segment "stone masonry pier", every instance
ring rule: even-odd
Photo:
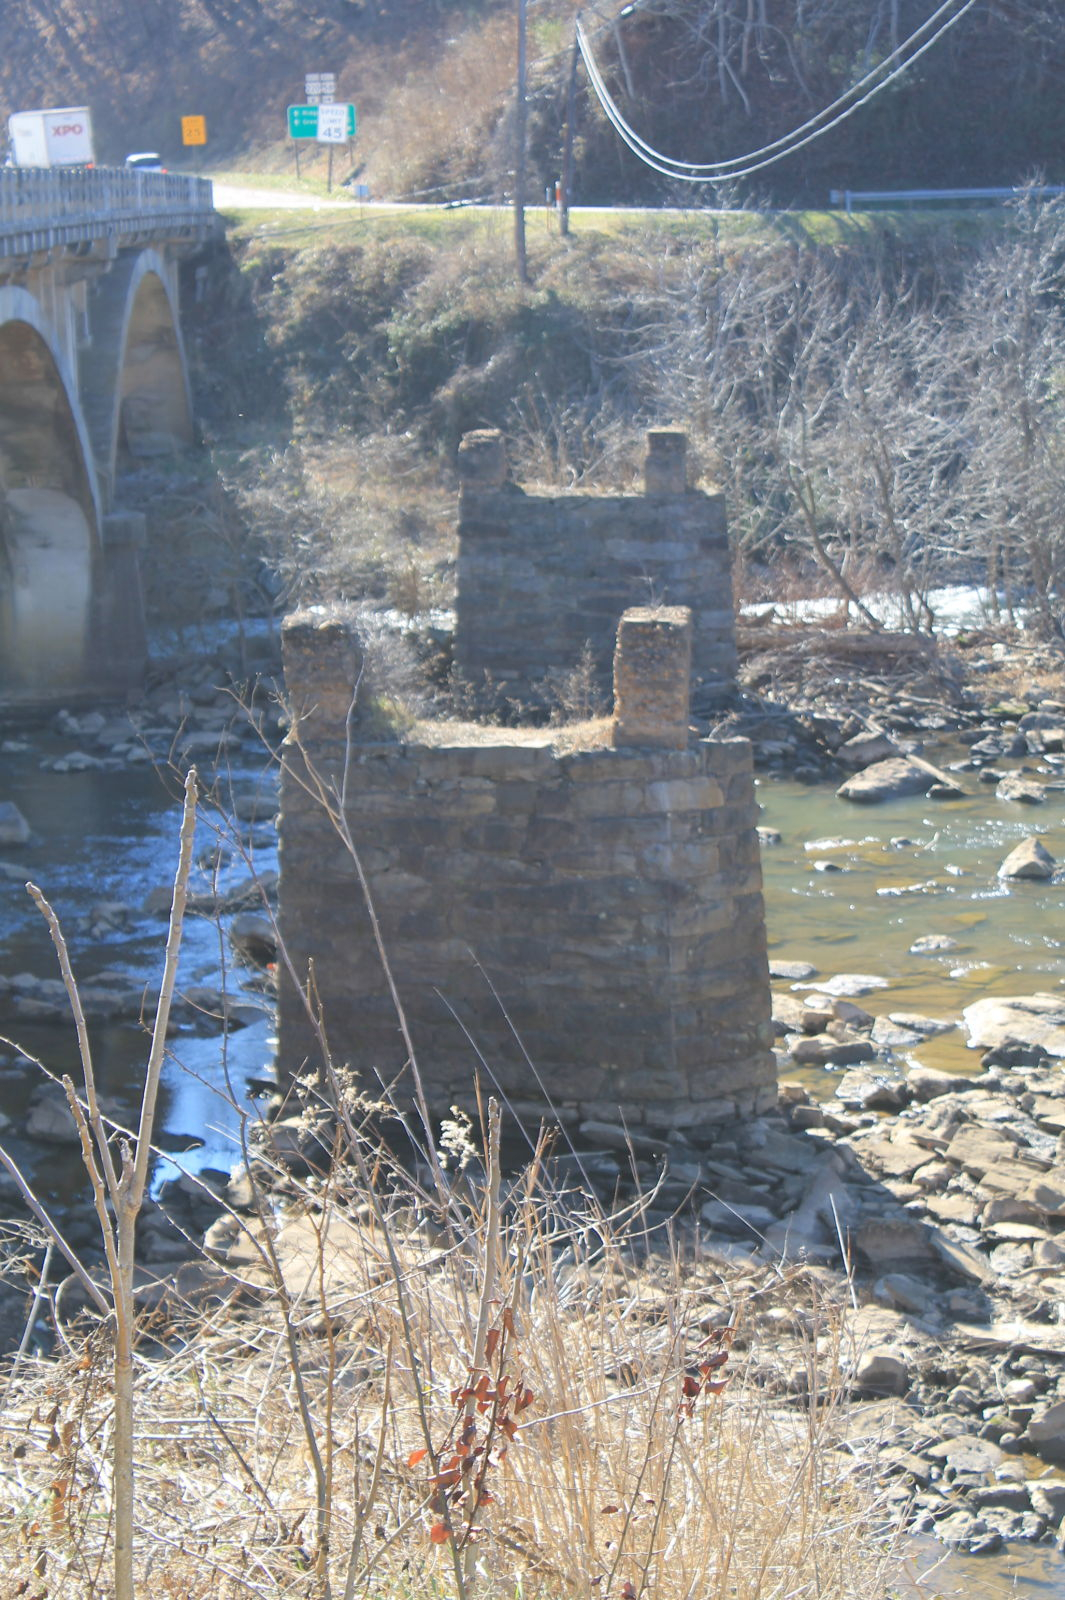
[[[282,775],[280,928],[294,970],[313,1002],[286,979],[280,998],[280,1061],[289,1074],[322,1064],[322,1040],[308,1019],[319,1003],[332,1061],[355,1068],[368,1090],[391,1085],[403,1103],[411,1096],[409,1065],[352,854],[323,806],[307,791],[308,770],[346,795],[342,821],[356,847],[411,1032],[431,1109],[474,1106],[474,1077],[491,1078],[532,1123],[552,1112],[570,1122],[623,1117],[635,1129],[696,1128],[759,1112],[775,1101],[767,962],[750,746],[741,739],[693,739],[689,734],[689,664],[700,648],[689,607],[630,610],[621,620],[614,662],[615,716],[575,731],[437,723],[421,724],[399,742],[368,742],[354,690],[363,661],[356,623],[351,613],[318,609],[288,617],[283,630],[287,691],[294,717]]]
[[[509,481],[503,435],[491,429],[465,435],[457,453],[460,478],[455,647],[455,671],[475,691],[490,690],[493,699],[536,708],[550,698],[550,678],[573,669],[588,645],[602,689],[608,690],[618,617],[629,607],[650,603],[689,607],[693,621],[691,670],[696,708],[711,710],[727,698],[735,685],[736,655],[730,556],[723,494],[688,487],[686,434],[673,428],[649,431],[643,495],[533,495]]]

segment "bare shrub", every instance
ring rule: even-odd
[[[574,666],[567,670],[555,669],[549,673],[545,686],[551,724],[557,726],[573,723],[583,723],[603,716],[609,708],[607,694],[603,686],[590,642],[586,641]]]
[[[840,1393],[838,1329],[842,1313],[803,1269],[739,1273],[678,1248],[647,1251],[640,1203],[611,1217],[583,1191],[560,1192],[542,1143],[527,1172],[505,1180],[490,1149],[480,1179],[451,1189],[445,1213],[393,1163],[353,1102],[342,1098],[334,1164],[301,1185],[282,1214],[239,1219],[243,1238],[227,1262],[236,1299],[207,1311],[170,1306],[176,1338],[138,1356],[139,1452],[135,1531],[138,1581],[191,1596],[402,1595],[427,1588],[456,1598],[516,1592],[642,1594],[678,1600],[693,1593],[764,1600],[813,1588],[825,1600],[850,1600],[875,1590],[879,1558],[867,1542],[870,1508],[863,1481],[833,1444],[837,1407],[822,1398],[804,1414],[777,1407],[759,1352],[759,1296],[792,1301],[807,1333],[801,1358],[811,1396]],[[22,1444],[18,1477],[0,1480],[5,1569],[14,1582],[46,1566],[54,1600],[78,1597],[108,1549],[108,1385],[101,1380],[97,1343],[70,1338],[69,1353],[22,1376],[6,1427]],[[52,1508],[44,1518],[30,1509],[38,1495]]]

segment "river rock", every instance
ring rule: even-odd
[[[893,1050],[911,1048],[924,1042],[924,1035],[913,1030],[907,1029],[891,1022],[888,1017],[877,1017],[874,1022],[871,1033],[872,1042],[878,1047]]]
[[[1057,862],[1036,836],[1030,836],[1015,847],[999,866],[998,876],[1005,879],[1046,880],[1052,878]]]
[[[994,1442],[967,1434],[936,1442],[924,1451],[929,1459],[948,1464],[955,1472],[977,1475],[990,1480],[1003,1460],[1003,1452]]]
[[[889,987],[888,980],[882,977],[868,974],[840,973],[817,985],[819,992],[835,998],[840,996],[853,997]]]
[[[779,980],[786,980],[798,982],[812,978],[816,972],[815,966],[809,962],[771,959],[769,963],[769,974],[771,978]]]
[[[925,1103],[942,1096],[963,1092],[973,1087],[973,1082],[956,1074],[939,1070],[915,1062],[909,1069],[906,1080],[913,1100],[919,1103]]]
[[[778,1221],[775,1212],[762,1205],[734,1205],[718,1200],[711,1200],[703,1206],[700,1213],[702,1220],[713,1233],[723,1233],[735,1237],[746,1237],[752,1234],[763,1235]]]
[[[934,1294],[930,1286],[905,1273],[884,1274],[874,1285],[873,1296],[877,1303],[905,1313],[920,1315],[928,1310]]]
[[[1023,1440],[1041,1459],[1057,1464],[1065,1464],[1065,1401],[1056,1401],[1035,1414],[1029,1422]]]
[[[836,759],[851,771],[865,770],[875,763],[883,763],[899,755],[898,748],[889,736],[881,732],[871,733],[862,732],[845,741],[835,752]]]
[[[1048,1216],[1058,1218],[1065,1216],[1065,1170],[1058,1168],[1043,1176],[1033,1179],[1024,1190],[1021,1198],[1031,1203]]]
[[[954,1020],[937,1019],[914,1013],[888,1013],[889,1020],[899,1026],[910,1029],[927,1037],[933,1036],[953,1030],[957,1024]],[[958,1087],[968,1086],[964,1080],[958,1080]]]
[[[1019,1136],[1003,1130],[984,1128],[974,1124],[967,1124],[955,1132],[944,1153],[947,1160],[964,1168],[978,1178],[999,1162],[1008,1162],[1018,1154]]]
[[[1029,1112],[1041,1130],[1057,1134],[1065,1132],[1065,1100],[1057,1096],[1035,1095],[1029,1108]]]
[[[777,1033],[802,1033],[806,1031],[806,1025],[809,1014],[803,1001],[790,994],[774,993],[772,997],[772,1019]]]
[[[1036,1046],[1048,1056],[1065,1059],[1065,995],[1037,992],[1030,995],[977,1001],[963,1010],[963,1018],[969,1033],[968,1048],[987,1050],[1016,1045]]]
[[[78,1147],[80,1143],[78,1132],[64,1091],[59,1085],[46,1084],[34,1091],[25,1124],[25,1133],[29,1138],[52,1145]]]
[[[958,949],[958,941],[947,935],[937,934],[929,934],[918,937],[909,947],[909,954],[931,954]]]
[[[19,846],[28,843],[31,837],[31,830],[27,821],[14,803],[9,801],[0,801],[0,846]]]
[[[910,1094],[905,1081],[885,1073],[866,1070],[846,1072],[836,1087],[836,1097],[842,1104],[850,1106],[859,1105],[862,1109],[897,1112],[909,1103]]]
[[[860,1222],[852,1232],[852,1240],[856,1249],[874,1271],[881,1275],[933,1262],[935,1258],[930,1242],[930,1230],[920,1223],[907,1217],[900,1217],[896,1219],[869,1218]]]
[[[1017,774],[1010,774],[1000,780],[996,788],[996,797],[1001,800],[1032,805],[1045,803],[1046,791],[1043,785],[1033,780],[1027,779]]]
[[[986,1524],[967,1510],[959,1510],[939,1520],[934,1524],[934,1531],[937,1538],[948,1545],[961,1546],[969,1544],[979,1535],[986,1531]]]
[[[845,781],[836,791],[838,797],[853,803],[866,804],[877,803],[910,795],[926,793],[936,780],[933,774],[921,768],[903,756],[876,762]]]
[[[1050,1526],[1057,1527],[1065,1516],[1065,1481],[1056,1480],[1032,1482],[1028,1487],[1028,1493],[1032,1509],[1044,1517]]]
[[[981,1286],[990,1285],[996,1276],[987,1259],[969,1245],[960,1240],[952,1239],[938,1227],[929,1230],[931,1247],[943,1263],[964,1278]]]
[[[278,939],[276,927],[270,918],[264,915],[248,912],[234,917],[228,927],[228,939],[238,956],[252,965],[265,968],[277,961]]]
[[[874,1059],[876,1055],[876,1049],[869,1041],[861,1038],[839,1042],[824,1033],[797,1039],[791,1050],[792,1059],[799,1064],[829,1066],[849,1066]]]
[[[243,997],[240,991],[231,991],[208,985],[192,985],[183,990],[182,997],[195,1022],[208,1031],[253,1026],[271,1015],[270,1008]]]
[[[878,1346],[863,1352],[856,1364],[853,1377],[855,1390],[863,1394],[903,1396],[909,1390],[912,1378],[910,1365],[902,1351],[892,1346]]]

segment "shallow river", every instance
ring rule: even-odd
[[[24,888],[27,878],[39,886],[59,916],[79,982],[110,970],[152,986],[161,978],[167,927],[165,916],[144,911],[149,894],[172,887],[177,860],[180,807],[179,781],[148,763],[115,771],[88,770],[60,773],[41,769],[41,762],[70,752],[71,740],[39,732],[19,736],[9,731],[8,748],[0,757],[0,800],[13,800],[34,831],[27,847],[0,849],[0,859],[19,871],[0,873],[0,973],[55,978],[59,971],[47,929]],[[224,1042],[216,1032],[206,1036],[186,1018],[170,1039],[157,1127],[172,1140],[195,1135],[204,1143],[180,1157],[184,1167],[229,1167],[235,1159],[233,1099],[245,1104],[245,1084],[271,1066],[274,1039],[266,1009],[260,1022],[231,1031]],[[244,830],[244,855],[204,821],[196,833],[198,865],[189,888],[204,894],[276,868],[276,844],[270,827]],[[0,1040],[0,1110],[15,1124],[8,1135],[48,1193],[64,1199],[80,1176],[65,1150],[45,1156],[19,1144],[16,1131],[38,1077]],[[148,1033],[132,1023],[90,1027],[100,1091],[132,1115],[148,1050]],[[218,985],[223,962],[228,967],[227,984],[235,989],[247,974],[234,968],[213,919],[191,914],[186,919],[178,985]],[[55,1072],[74,1069],[78,1059],[72,1027],[3,1019],[0,1031]],[[126,908],[101,935],[99,907]],[[231,776],[248,784],[264,781],[262,765]],[[12,742],[29,744],[26,751],[10,751]]]
[[[837,799],[830,788],[767,780],[758,783],[763,825],[779,830],[782,842],[762,849],[771,958],[811,961],[821,978],[842,972],[867,974],[888,980],[884,990],[863,996],[860,1003],[875,1014],[906,1010],[950,1019],[979,998],[1054,989],[1065,980],[1065,880],[1042,883],[999,881],[996,870],[1015,844],[1037,832],[1053,856],[1065,857],[1065,792],[1050,791],[1046,805],[1032,807],[996,800],[994,789],[963,773],[961,780],[972,792],[969,799],[941,802],[919,796],[873,806],[859,806]],[[918,1049],[921,1062],[947,1070],[972,1070],[976,1057],[966,1049],[964,1030],[938,1035]],[[926,954],[911,953],[911,945],[927,935],[946,936],[955,947]]]

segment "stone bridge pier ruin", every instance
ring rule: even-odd
[[[406,1106],[413,1091],[411,1068],[356,865],[342,835],[350,833],[408,1024],[430,1110],[475,1109],[475,1075],[534,1128],[544,1114],[573,1126],[606,1120],[662,1136],[755,1114],[775,1103],[776,1083],[751,748],[745,739],[696,737],[689,728],[692,664],[701,653],[691,604],[629,606],[612,628],[613,716],[570,729],[426,721],[391,741],[376,734],[370,705],[354,692],[364,666],[358,621],[350,610],[317,608],[287,617],[283,627],[285,678],[293,721],[282,772],[280,931],[298,981],[282,980],[279,1060],[288,1074],[321,1068],[324,1056],[355,1071],[371,1094],[384,1087]],[[341,829],[313,793],[319,782],[346,796]],[[585,561],[601,532],[594,506]],[[499,611],[496,626],[505,634],[512,618]],[[673,479],[665,504],[683,497]]]

